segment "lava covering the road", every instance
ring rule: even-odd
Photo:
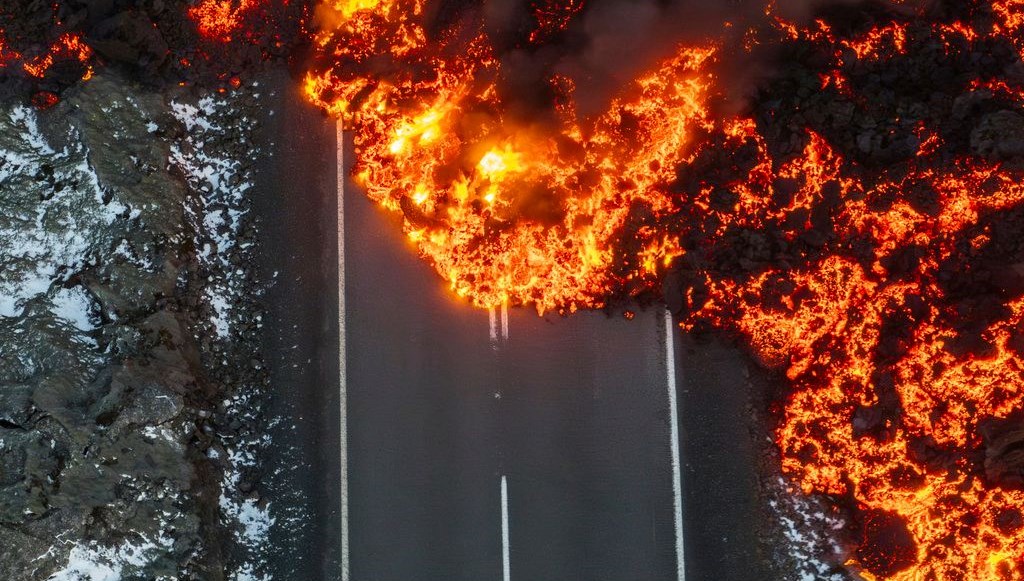
[[[552,107],[542,118],[517,118],[508,108],[502,85],[502,63],[479,18],[468,17],[436,38],[429,38],[422,19],[423,3],[400,0],[365,6],[348,2],[326,3],[317,10],[321,21],[329,24],[313,39],[320,57],[304,82],[310,99],[355,129],[357,181],[377,203],[404,216],[406,233],[457,293],[483,308],[507,304],[533,304],[540,312],[599,306],[615,283],[612,271],[620,259],[614,244],[632,212],[640,208],[656,217],[671,209],[667,186],[674,178],[676,166],[685,160],[695,132],[709,129],[708,102],[711,79],[706,67],[716,54],[712,46],[682,47],[632,84],[610,103],[606,113],[582,120],[574,111],[574,80],[557,74],[545,80]],[[679,250],[672,235],[648,230],[634,234],[640,248],[626,277],[650,287]],[[541,21],[528,38],[546,37],[562,24],[545,11]]]

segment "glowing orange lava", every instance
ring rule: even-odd
[[[714,237],[736,227],[779,232],[785,240],[797,241],[803,233],[825,231],[831,241],[807,263],[794,268],[769,267],[748,277],[713,270],[702,273],[704,293],[690,296],[688,327],[709,321],[742,334],[764,365],[784,371],[793,386],[778,434],[784,470],[794,476],[806,492],[853,499],[865,536],[848,564],[867,579],[918,580],[1024,580],[1024,491],[995,484],[985,478],[984,426],[1016,416],[1024,409],[1024,363],[1018,341],[1024,322],[1024,297],[1012,298],[997,307],[978,302],[982,298],[949,296],[951,265],[976,261],[992,240],[985,223],[1024,205],[1022,175],[993,162],[969,159],[940,162],[941,136],[920,124],[918,160],[895,177],[873,175],[842,158],[820,135],[808,132],[803,152],[781,165],[771,158],[753,122],[734,122],[728,132],[733,147],[754,144],[758,159],[742,179],[726,184],[736,204],[722,216]],[[796,32],[816,43],[853,49],[857,59],[885,59],[906,49],[889,25],[861,38],[891,38],[892,50],[877,52],[828,35],[815,37],[825,26]],[[999,80],[970,85],[1020,102],[1019,90]],[[708,191],[690,194],[692,201],[713,213]],[[829,207],[827,226],[810,224],[816,208]],[[906,530],[902,546],[893,543],[893,528]],[[939,38],[963,25],[935,29]],[[777,188],[783,181],[788,185],[784,197]],[[960,35],[966,39],[983,37],[979,33]],[[885,526],[872,526],[873,519],[885,520]]]
[[[357,182],[382,206],[403,216],[407,235],[457,293],[483,308],[503,304],[533,304],[540,312],[600,306],[609,286],[610,266],[622,259],[612,253],[612,242],[632,210],[640,206],[656,214],[670,209],[665,191],[695,131],[709,126],[706,107],[711,80],[704,68],[715,55],[712,48],[684,48],[637,81],[596,118],[579,120],[573,111],[570,83],[561,83],[565,105],[558,119],[527,125],[506,119],[498,85],[501,71],[482,32],[463,29],[433,47],[417,18],[423,7],[415,1],[368,2],[355,0],[323,5],[320,19],[331,24],[315,40],[330,60],[306,79],[307,96],[326,110],[342,118],[355,130]],[[654,279],[680,251],[669,236],[652,236],[632,259],[639,267],[632,276]],[[348,71],[379,55],[382,47],[400,70],[383,79]]]
[[[0,29],[0,71],[12,65],[20,66],[21,70],[28,75],[37,79],[43,79],[58,60],[70,60],[77,61],[83,67],[81,80],[89,80],[93,74],[91,63],[93,53],[92,49],[82,40],[80,35],[75,33],[64,33],[42,53],[31,56],[13,50],[8,44]]]

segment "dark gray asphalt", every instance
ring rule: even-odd
[[[347,415],[351,581],[485,581],[502,579],[501,476],[508,477],[511,580],[518,581],[676,581],[677,574],[664,320],[659,309],[639,313],[633,321],[590,313],[544,319],[527,310],[510,311],[507,340],[491,341],[488,313],[459,304],[400,234],[400,226],[350,186],[345,196],[346,256]],[[269,251],[265,268],[279,275],[267,298],[272,314],[267,350],[275,355],[274,382],[279,395],[273,411],[284,418],[270,467],[279,500],[300,515],[289,533],[277,532],[279,579],[339,580],[338,418],[334,125],[290,96],[284,99],[274,125],[282,138],[263,198],[264,239],[280,243]],[[744,365],[736,350],[682,344],[675,338],[682,462],[687,581],[764,581],[759,559],[756,436],[749,428],[750,395],[736,379]]]
[[[660,311],[641,312],[632,322],[595,313],[581,313],[568,318],[539,319],[534,311],[511,312],[509,340],[499,348],[501,446],[499,453],[509,480],[512,578],[536,581],[578,581],[673,580],[677,578],[664,325]]]
[[[347,302],[349,479],[352,580],[387,581],[475,581],[501,579],[500,511],[496,389],[495,354],[488,341],[487,314],[460,306],[444,293],[432,271],[401,241],[400,226],[387,220],[364,196],[351,189],[346,197],[346,266]]]
[[[272,155],[262,167],[254,197],[262,244],[260,273],[269,284],[264,298],[268,309],[264,338],[264,349],[271,374],[273,394],[267,413],[278,420],[270,432],[273,443],[262,478],[278,526],[271,528],[271,542],[277,551],[270,570],[278,581],[337,581],[340,564],[339,442],[336,217],[334,125],[319,112],[304,104],[294,82],[283,73],[267,82],[278,94],[266,94],[265,142],[275,142]]]
[[[763,411],[767,386],[763,374],[752,368],[752,362],[734,347],[710,337],[697,342],[692,337],[680,336],[675,346],[679,385],[678,395],[682,464],[684,531],[687,581],[765,581],[774,579],[767,557],[768,549],[762,536],[768,516],[760,492],[759,467],[764,464],[759,457],[767,435],[763,426]]]
[[[546,320],[527,310],[511,310],[508,340],[491,341],[488,313],[457,302],[398,234],[400,228],[351,186],[346,195],[346,261],[352,578],[385,581],[476,581],[502,578],[500,477],[506,475],[509,489],[510,565],[512,578],[534,581],[676,580],[675,537],[663,322],[657,311],[642,313],[632,322],[593,313]]]

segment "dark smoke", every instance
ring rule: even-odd
[[[514,114],[535,120],[552,97],[545,80],[555,73],[573,78],[578,88],[576,99],[581,116],[602,112],[619,91],[659,61],[672,55],[680,44],[719,46],[719,86],[726,92],[724,106],[733,110],[742,108],[757,87],[776,67],[781,37],[774,23],[775,15],[802,26],[823,15],[840,11],[863,21],[866,15],[900,12],[926,11],[931,2],[924,0],[903,3],[889,2],[786,0],[776,3],[763,0],[733,0],[725,2],[704,2],[697,0],[590,0],[564,33],[539,47],[526,41],[536,22],[532,10],[537,1],[501,0],[486,2],[483,7],[487,29],[502,57],[504,92]]]

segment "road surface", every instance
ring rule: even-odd
[[[339,419],[337,295],[338,271],[334,134],[332,125],[317,111],[304,105],[295,84],[285,73],[268,80],[262,142],[271,148],[256,182],[254,203],[262,245],[259,269],[268,286],[263,298],[267,308],[263,346],[271,377],[273,394],[266,414],[273,420],[269,434],[272,446],[263,460],[262,486],[276,521],[270,532],[274,552],[270,570],[276,581],[335,581],[340,579],[340,512]]]
[[[681,337],[660,308],[642,311],[631,321],[594,312],[543,318],[526,309],[486,312],[458,302],[400,233],[400,223],[371,204],[351,183],[344,183],[343,207],[337,208],[335,125],[285,93],[276,127],[282,132],[265,217],[280,220],[264,237],[281,242],[268,266],[279,273],[268,298],[278,336],[267,348],[280,351],[273,378],[280,397],[275,409],[295,446],[278,445],[270,466],[278,468],[277,494],[296,493],[282,501],[299,517],[288,534],[279,533],[279,578],[336,581],[705,581],[764,581],[756,523],[760,517],[755,437],[749,428],[749,398],[742,376],[745,363],[735,350],[720,346],[710,351]],[[344,309],[338,310],[339,284],[343,282]]]

